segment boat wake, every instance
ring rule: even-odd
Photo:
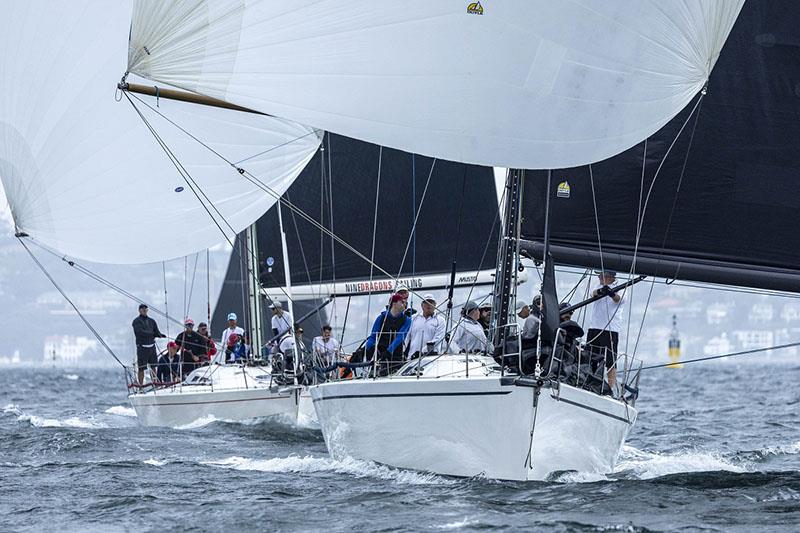
[[[122,416],[131,417],[136,417],[136,411],[131,407],[121,405],[117,405],[109,408],[104,411],[107,414]]]
[[[722,472],[738,474],[759,472],[758,463],[771,459],[800,454],[800,441],[793,443],[766,447],[758,450],[747,452],[721,453],[711,451],[691,450],[674,453],[663,453],[639,450],[631,446],[624,446],[617,465],[612,473],[606,475],[597,473],[581,472],[567,472],[557,473],[550,480],[562,483],[586,483],[621,480],[648,480],[676,474],[687,474],[709,472]]]
[[[348,475],[358,478],[373,478],[390,481],[400,484],[419,485],[433,485],[452,484],[457,481],[433,474],[392,468],[368,461],[364,461],[348,458],[338,460],[309,456],[292,456],[267,459],[253,459],[235,456],[216,461],[203,461],[202,464],[214,467],[226,468],[243,471],[251,471],[277,473],[293,473],[306,474],[325,472]]]

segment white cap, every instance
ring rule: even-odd
[[[432,294],[429,293],[424,295],[423,300],[433,304],[437,303],[436,302],[436,300],[433,294]]]
[[[237,320],[237,316],[235,313],[231,312],[230,314],[229,312],[227,319],[230,320]]]
[[[282,305],[280,301],[273,301],[269,306],[270,309],[282,309]]]
[[[395,290],[395,293],[402,291],[404,291],[409,292],[409,291],[408,287],[404,284],[398,284]]]

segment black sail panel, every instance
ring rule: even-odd
[[[554,181],[561,188],[552,191],[551,220],[552,253],[557,261],[592,267],[598,266],[600,249],[619,268],[630,267],[634,253],[642,259],[633,266],[639,273],[782,290],[800,290],[800,169],[800,36],[795,25],[800,6],[791,1],[746,3],[712,73],[706,95],[693,115],[697,97],[684,111],[644,143],[614,157],[590,166],[554,171]],[[526,173],[523,233],[528,240],[541,241],[544,225],[542,205],[544,196],[545,173]],[[645,204],[641,234],[637,244],[637,221]]]
[[[328,133],[324,143],[325,150],[317,154],[283,197],[314,220],[310,221],[289,207],[283,206],[282,213],[293,285],[308,285],[358,279],[387,278],[360,256],[372,257],[374,219],[377,199],[377,220],[374,238],[374,263],[394,276],[404,277],[449,273],[454,257],[460,272],[494,269],[499,228],[498,209],[492,168],[431,159]],[[273,208],[257,222],[262,283],[267,289],[285,286],[285,282],[277,208]],[[331,230],[358,253],[339,243],[332,243],[330,236],[321,231],[318,225]],[[415,234],[409,243],[415,215],[421,204]],[[425,187],[430,175],[427,193]]]

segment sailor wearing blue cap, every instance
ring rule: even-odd
[[[221,336],[221,343],[223,348],[221,351],[222,355],[222,360],[224,360],[224,353],[225,349],[228,345],[229,337],[235,333],[239,338],[244,334],[244,330],[237,325],[237,315],[232,312],[227,315],[228,321],[228,326],[223,332]]]

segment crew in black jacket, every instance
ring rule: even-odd
[[[137,370],[139,384],[144,384],[144,369],[149,365],[156,369],[157,361],[157,354],[155,346],[155,338],[164,338],[167,336],[161,333],[155,320],[147,316],[148,308],[146,304],[139,305],[139,315],[132,322],[137,350]]]

